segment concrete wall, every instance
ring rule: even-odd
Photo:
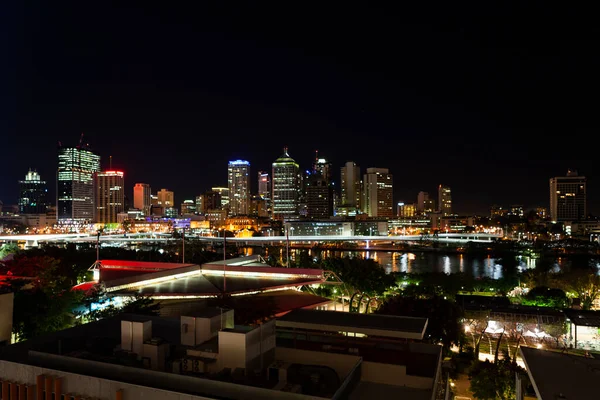
[[[406,374],[406,366],[369,362],[363,361],[362,366],[362,372],[361,381],[398,386],[404,386],[421,389],[431,389],[434,381],[432,378],[413,376]]]
[[[290,363],[296,363],[312,365],[321,365],[333,368],[337,373],[341,381],[344,381],[348,375],[362,359],[358,356],[321,352],[311,351],[289,348],[276,347],[275,352],[275,359]]]
[[[11,343],[11,339],[13,323],[13,315],[14,297],[14,293],[10,293],[0,294],[0,343],[5,341],[6,345]]]
[[[141,399],[145,400],[164,399],[183,399],[187,400],[206,399],[213,399],[213,395],[217,395],[219,399],[228,398],[235,400],[271,400],[275,397],[282,400],[322,400],[322,398],[286,392],[277,392],[267,389],[200,378],[112,364],[30,351],[29,356],[31,361],[53,368],[76,370],[87,375],[72,374],[73,386],[67,386],[67,391],[81,390],[85,389],[89,391],[81,393],[91,397],[106,399],[115,398],[105,396],[98,391],[97,387],[107,380],[114,380],[125,379],[135,387],[144,387],[154,391],[150,386],[160,385],[165,390],[159,390],[158,393],[172,393],[178,397],[131,397],[124,396],[122,400]],[[10,368],[0,367],[0,379],[9,379],[31,384],[32,380],[16,379]],[[32,374],[34,382],[36,374],[43,373],[49,373],[56,376],[64,376],[68,374],[57,370],[37,368],[37,371],[51,371]],[[177,392],[200,392],[203,396],[187,396]],[[23,365],[0,360],[0,363],[6,363],[18,366]],[[117,382],[120,387],[124,387],[128,385]],[[95,376],[102,376],[107,379],[100,379]],[[36,368],[31,366],[24,366],[28,368]]]
[[[219,355],[218,359],[219,369],[230,368],[232,371],[236,368],[246,368],[246,334],[241,332],[219,331]]]
[[[35,385],[37,375],[46,375],[62,378],[62,393],[77,394],[92,398],[105,399],[115,399],[117,390],[123,390],[123,400],[212,400],[212,397],[206,397],[183,394],[142,386],[135,385],[104,379],[76,374],[50,369],[15,363],[0,360],[0,380]]]

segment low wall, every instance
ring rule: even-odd
[[[385,364],[363,361],[361,368],[362,372],[361,381],[398,386],[403,386],[420,389],[431,389],[435,379],[425,377],[406,375],[406,366],[400,365]]]
[[[352,372],[357,364],[361,362],[361,357],[357,356],[313,351],[280,347],[276,347],[275,352],[275,359],[290,363],[296,363],[310,365],[318,365],[327,366],[334,369],[338,375],[340,381],[344,381],[348,375]]]

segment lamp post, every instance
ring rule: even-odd
[[[101,233],[101,229],[97,230],[97,234],[96,249],[96,262],[100,261],[99,260],[99,250],[100,246],[99,245],[99,241]]]
[[[289,237],[290,223],[286,223],[285,225],[286,237],[286,265],[289,269],[290,264],[289,263]]]
[[[185,263],[185,226],[183,226],[182,229],[182,263]]]

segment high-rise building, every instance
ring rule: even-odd
[[[363,183],[364,187],[363,194],[363,200],[362,204],[364,213],[371,217],[376,217],[391,218],[394,216],[393,203],[393,177],[386,168],[368,168],[363,178]]]
[[[417,213],[417,205],[415,204],[406,204],[402,202],[398,202],[400,203],[397,203],[397,214],[399,218],[404,218],[406,219],[415,217]]]
[[[163,208],[163,211],[168,208],[170,208],[174,207],[175,202],[174,201],[174,192],[171,191],[164,188],[157,192],[157,200],[158,206]]]
[[[312,173],[317,174],[323,177],[327,183],[331,183],[331,163],[324,158],[318,158],[318,150],[316,153],[315,159],[313,163]]]
[[[258,195],[262,198],[267,200],[271,198],[271,182],[270,177],[268,172],[258,171]]]
[[[452,208],[451,191],[450,187],[446,186],[440,184],[438,188],[438,204],[440,213],[444,216],[448,216],[452,215]]]
[[[350,160],[341,169],[341,181],[340,185],[341,191],[341,206],[350,206],[360,208],[361,198],[361,186],[360,167]]]
[[[229,216],[248,215],[249,211],[250,193],[250,182],[249,178],[250,166],[250,162],[243,160],[237,160],[228,162],[228,178],[229,200]]]
[[[103,171],[95,174],[95,192],[96,216],[95,221],[101,223],[114,223],[118,222],[117,214],[124,212],[124,173],[121,171]]]
[[[331,186],[323,176],[318,173],[313,173],[308,179],[306,183],[306,191],[307,217],[313,219],[326,219],[333,215],[333,191]]]
[[[151,189],[149,184],[143,183],[136,183],[134,187],[134,208],[140,210],[145,217],[151,215],[151,208],[152,204],[151,199]]]
[[[46,182],[41,180],[40,175],[34,170],[29,169],[24,181],[19,181],[20,198],[19,199],[19,212],[22,214],[45,214],[48,205],[47,202],[47,189]]]
[[[272,164],[272,215],[274,219],[284,220],[298,216],[298,201],[300,189],[299,166],[288,154],[287,148],[284,148],[284,152],[282,156],[275,160]]]
[[[216,192],[220,195],[220,206],[215,208],[220,208],[227,209],[229,206],[229,189],[225,187],[212,187],[211,191]]]
[[[59,147],[58,154],[57,187],[57,219],[60,221],[69,221],[90,222],[94,219],[96,209],[94,203],[94,174],[100,171],[100,156],[90,150],[89,146],[81,144],[79,146],[73,147]]]
[[[431,199],[428,192],[422,191],[418,193],[417,202],[417,212],[421,214],[427,214],[432,213],[436,210],[435,207],[435,200]]]
[[[552,221],[576,221],[585,219],[587,212],[586,188],[587,182],[585,176],[579,176],[576,170],[568,170],[566,177],[555,177],[550,179],[550,217]]]
[[[197,210],[194,200],[189,199],[191,200],[184,200],[180,207],[180,211],[181,215],[190,215],[195,214]]]

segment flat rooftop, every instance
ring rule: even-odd
[[[378,383],[361,381],[350,395],[348,399],[353,400],[394,399],[411,400],[430,400],[433,392],[429,389],[420,389],[403,386],[398,386]]]
[[[600,327],[600,311],[582,310],[568,309],[563,310],[563,312],[572,323],[578,326]]]
[[[534,387],[535,392],[539,399],[545,400],[568,399],[593,399],[599,397],[600,360],[569,354],[560,353],[521,346],[520,351],[530,379]]]
[[[331,311],[309,310],[298,309],[291,312],[277,319],[276,323],[278,327],[296,328],[323,331],[338,332],[351,332],[384,337],[422,339],[428,322],[427,318],[354,313]]]

